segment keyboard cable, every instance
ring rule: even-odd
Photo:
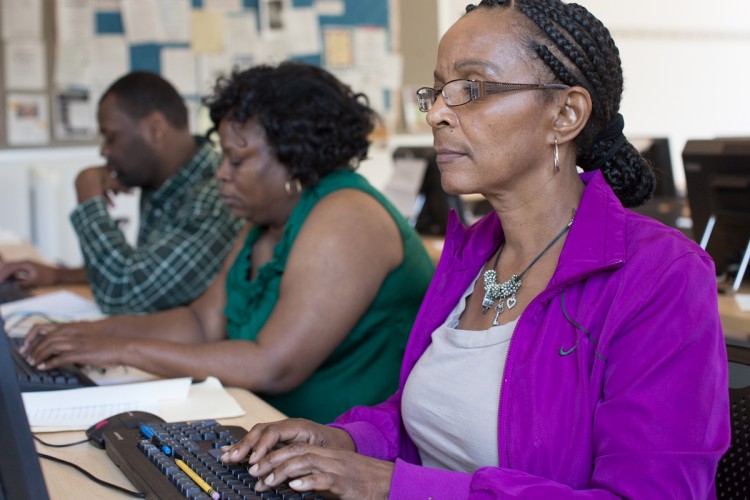
[[[52,456],[41,453],[38,452],[38,456],[44,459],[71,467],[79,471],[93,481],[102,486],[119,491],[127,495],[137,498],[145,498],[145,494],[140,492],[136,492],[105,481],[98,478],[78,465],[74,463]],[[48,443],[33,435],[33,438],[40,443],[46,446],[62,448],[88,442],[88,439],[69,443],[57,444]]]

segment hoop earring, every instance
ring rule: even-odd
[[[553,160],[553,165],[555,169],[556,173],[560,171],[560,167],[558,149],[558,142],[556,136],[554,139]]]
[[[295,178],[293,181],[294,182],[295,192],[292,192],[292,184],[292,180],[287,180],[285,184],[285,190],[287,195],[291,197],[296,195],[302,192],[302,187],[300,179]]]

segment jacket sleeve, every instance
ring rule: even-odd
[[[151,312],[186,304],[198,297],[210,283],[219,269],[239,229],[240,222],[226,212],[218,195],[212,203],[201,203],[177,214],[168,231],[137,247],[131,246],[107,210],[103,197],[95,197],[76,207],[71,215],[71,221],[78,236],[90,285],[97,303],[105,314],[122,314]]]
[[[713,265],[706,257],[690,254],[668,265],[659,276],[644,277],[650,282],[641,286],[642,296],[607,320],[619,323],[609,342],[598,347],[605,361],[602,393],[594,411],[591,445],[582,444],[581,450],[593,449],[593,470],[588,484],[578,488],[525,472],[501,467],[486,467],[469,474],[427,468],[397,456],[400,425],[397,399],[393,398],[379,407],[361,410],[355,409],[342,417],[338,425],[351,433],[362,453],[382,459],[396,460],[389,497],[399,500],[521,498],[715,498],[714,479],[717,464],[729,445],[730,435],[726,351],[718,313]]]
[[[384,402],[373,407],[357,406],[338,417],[330,426],[343,429],[349,433],[354,441],[357,448],[357,452],[363,455],[383,460],[393,461],[400,456],[400,452],[403,428],[401,423],[400,406],[401,393],[400,391]]]

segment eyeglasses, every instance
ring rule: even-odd
[[[457,79],[445,83],[442,88],[423,87],[417,90],[417,94],[419,110],[423,112],[429,111],[435,102],[438,95],[442,95],[445,104],[450,107],[463,105],[486,95],[523,90],[566,89],[571,88],[564,84],[523,84],[495,82],[463,79]]]

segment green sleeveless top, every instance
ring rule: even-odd
[[[286,262],[296,238],[308,215],[318,201],[328,194],[337,190],[351,188],[365,192],[380,202],[388,211],[398,226],[404,243],[403,262],[386,277],[372,304],[345,339],[302,385],[283,395],[258,395],[288,416],[306,418],[322,423],[331,422],[337,416],[356,405],[373,405],[383,401],[396,391],[402,357],[407,338],[433,273],[434,267],[419,237],[394,206],[361,175],[347,170],[327,174],[316,186],[304,190],[299,203],[292,212],[284,230],[281,241],[275,246],[272,259],[259,268],[253,281],[247,279],[254,244],[265,231],[264,227],[256,226],[249,233],[242,249],[228,273],[226,289],[227,293],[226,317],[228,339],[255,340],[275,307]]]

